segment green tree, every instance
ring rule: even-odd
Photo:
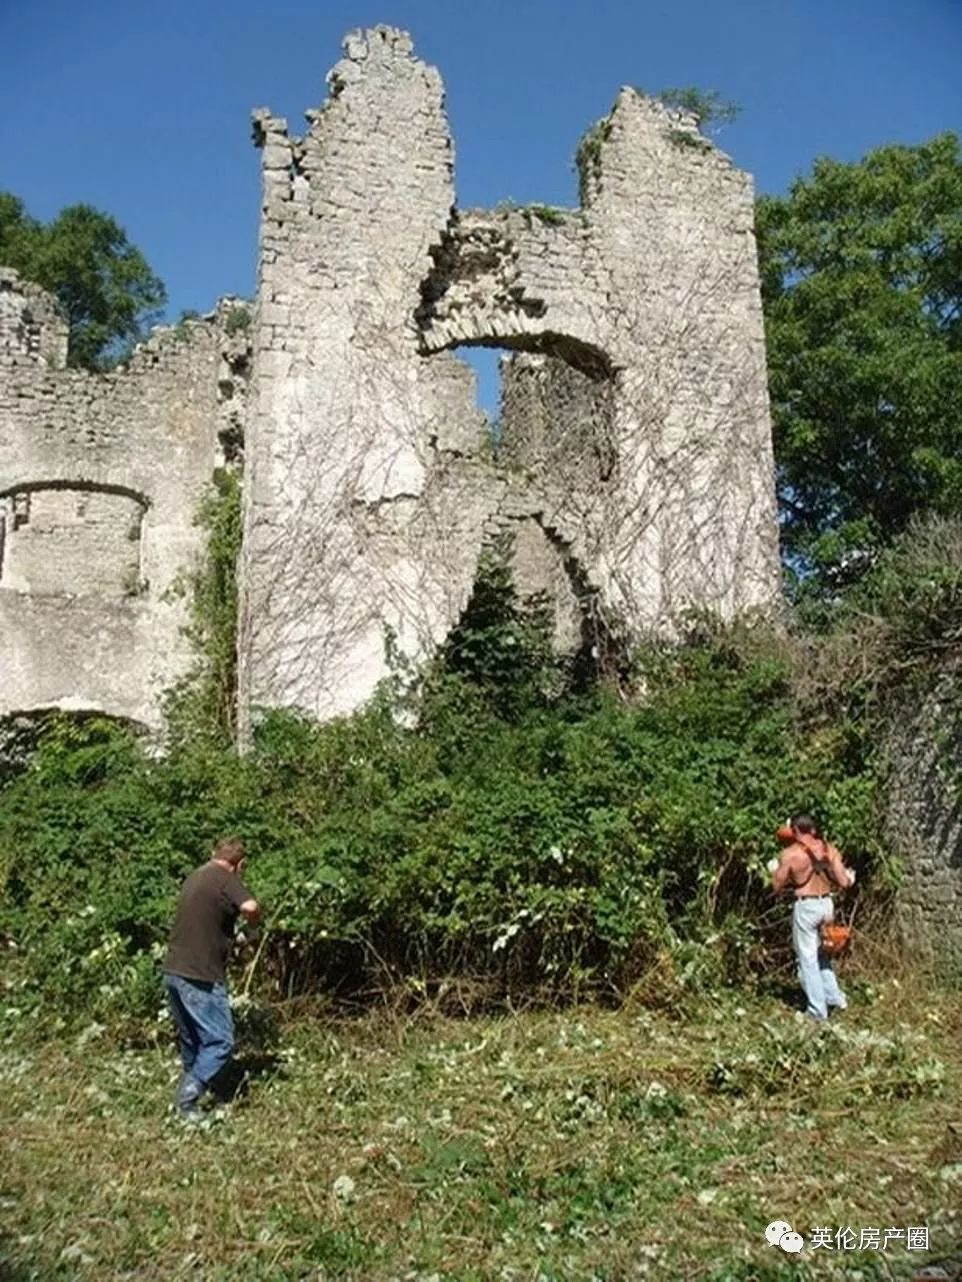
[[[875,150],[857,164],[818,159],[810,177],[796,179],[787,196],[760,198],[757,213],[783,543],[791,566],[815,574],[814,584],[837,584],[857,574],[917,515],[962,514],[962,164],[957,136],[947,133],[919,146],[892,145]]]
[[[129,242],[125,232],[111,216],[82,203],[64,208],[48,225],[30,217],[20,199],[9,193],[0,193],[0,263],[16,268],[22,276],[44,287],[58,299],[69,325],[69,364],[90,369],[103,369],[125,348],[140,340],[166,301],[166,290],[140,250]]]

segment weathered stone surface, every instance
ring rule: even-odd
[[[671,628],[689,605],[726,613],[771,603],[779,588],[772,460],[750,182],[683,120],[626,89],[597,135],[583,210],[456,211],[450,145],[438,73],[415,58],[407,35],[387,27],[351,34],[329,79],[330,96],[299,139],[265,109],[255,114],[255,138],[263,150],[263,208],[247,475],[240,657],[242,730],[258,706],[288,706],[322,718],[349,711],[365,700],[385,673],[385,632],[416,661],[444,638],[468,600],[482,543],[507,529],[515,535],[516,571],[532,593],[540,585],[558,598],[558,644],[574,644],[585,596],[632,633]],[[466,372],[446,350],[474,343],[537,354],[506,383],[502,422],[509,467],[492,466]]]
[[[201,534],[194,523],[200,498],[225,450],[234,453],[242,436],[247,335],[226,332],[230,303],[209,319],[158,332],[135,353],[128,368],[105,376],[66,369],[66,329],[49,297],[5,268],[0,275],[0,636],[0,715],[52,708],[97,710],[160,727],[162,695],[192,661],[182,631],[185,603],[173,589],[198,556]]]
[[[439,76],[411,56],[409,37],[388,27],[351,35],[329,79],[331,96],[302,139],[289,139],[279,121],[261,113],[257,123],[264,150],[264,182],[251,412],[246,457],[240,662],[242,719],[257,705],[296,707],[321,718],[349,711],[368,698],[385,669],[385,634],[392,631],[408,654],[421,655],[443,638],[466,602],[481,544],[483,522],[500,484],[476,457],[484,426],[476,409],[472,374],[451,356],[430,363],[422,357],[418,319],[421,284],[431,267],[430,251],[447,226],[452,205],[451,152]],[[284,296],[288,323],[275,325],[272,308]],[[275,162],[279,148],[290,158],[281,172]]]
[[[962,955],[962,727],[959,722],[958,693],[962,672],[957,662],[947,667],[928,698],[904,717],[893,733],[889,749],[889,774],[886,798],[887,813],[886,836],[904,861],[907,875],[898,897],[898,915],[913,958],[924,959],[936,969],[957,967]]]
[[[670,628],[691,604],[729,613],[773,601],[778,583],[771,448],[749,181],[686,122],[628,90],[593,136],[582,210],[457,211],[453,202],[452,153],[439,74],[416,58],[406,33],[382,27],[351,33],[303,138],[263,107],[254,113],[254,138],[262,153],[263,199],[256,306],[250,331],[227,315],[157,333],[124,371],[100,378],[65,369],[66,331],[51,300],[7,270],[0,272],[0,593],[23,655],[9,660],[0,713],[74,699],[157,723],[160,692],[189,661],[180,631],[183,607],[169,591],[197,554],[196,504],[217,462],[245,455],[245,502],[239,650],[241,734],[258,706],[297,708],[321,719],[349,711],[367,699],[386,670],[386,635],[417,661],[444,639],[467,603],[484,543],[509,535],[520,591],[553,599],[559,647],[580,645],[586,614],[613,620],[629,635]],[[501,459],[495,462],[469,368],[450,350],[467,343],[505,348]],[[79,625],[48,637],[55,602],[78,599],[102,615],[104,637],[116,635],[124,673],[112,689],[99,670],[101,651]],[[72,694],[47,678],[53,653],[75,678]],[[124,683],[133,664],[136,700]]]
[[[0,266],[0,363],[27,360],[54,369],[66,367],[68,330],[67,324],[61,317],[52,298],[42,289],[31,282],[21,281],[17,272],[8,267]]]

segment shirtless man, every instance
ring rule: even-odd
[[[795,898],[793,913],[793,943],[798,965],[799,980],[807,998],[807,1015],[817,1021],[827,1021],[829,1008],[844,1010],[848,1001],[839,986],[830,959],[820,948],[820,926],[833,920],[833,891],[851,886],[855,881],[855,872],[845,866],[837,849],[822,838],[813,819],[801,813],[793,817],[783,831],[790,841],[773,873],[773,889],[776,894],[792,890]]]

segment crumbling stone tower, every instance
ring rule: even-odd
[[[414,58],[409,37],[391,28],[352,34],[328,79],[330,95],[299,139],[265,110],[254,116],[263,158],[263,208],[246,467],[240,656],[242,730],[258,706],[295,707],[321,719],[349,711],[366,699],[385,670],[385,632],[415,659],[443,640],[467,602],[482,545],[499,529],[510,528],[532,588],[539,577],[564,597],[559,631],[576,632],[578,611],[601,610],[632,633],[671,628],[686,607],[703,606],[727,614],[773,601],[778,580],[772,458],[750,180],[699,135],[694,123],[627,89],[581,145],[582,209],[459,211],[454,206],[451,146],[438,72]],[[504,396],[504,445],[515,466],[493,468],[470,371],[450,349],[474,343],[525,354],[508,360]]]

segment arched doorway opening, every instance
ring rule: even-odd
[[[578,687],[621,664],[622,643],[616,623],[605,610],[592,557],[598,545],[592,529],[620,475],[615,430],[616,374],[606,354],[574,338],[550,333],[518,335],[509,332],[449,343],[441,350],[469,365],[475,374],[478,410],[483,417],[491,462],[501,481],[501,498],[488,521],[472,594],[451,635],[475,619],[482,599],[548,619],[553,649]],[[491,573],[497,578],[503,569],[510,577],[511,593],[492,589]]]

